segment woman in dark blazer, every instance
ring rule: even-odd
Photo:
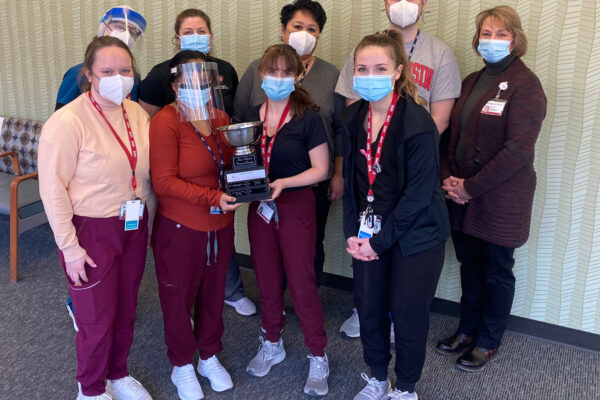
[[[469,371],[479,370],[497,354],[514,298],[515,278],[512,271],[514,263],[514,251],[528,240],[536,177],[533,165],[535,144],[546,112],[546,98],[539,79],[521,60],[527,49],[527,41],[518,15],[510,6],[499,6],[482,12],[476,18],[476,32],[473,39],[473,47],[484,59],[486,65],[482,70],[472,73],[463,82],[461,95],[451,112],[451,131],[441,152],[441,178],[448,202],[454,247],[461,266],[461,320],[456,333],[438,343],[437,352],[446,355],[463,353],[456,363],[458,368]]]

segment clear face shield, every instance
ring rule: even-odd
[[[146,26],[146,22],[143,16],[137,12],[127,7],[114,7],[108,10],[100,22],[97,34],[98,37],[105,36],[113,36],[123,41],[130,49],[143,38]]]
[[[193,62],[178,65],[171,70],[171,74],[175,74],[174,82],[176,90],[176,102],[183,122],[189,121],[191,122],[205,120],[223,119],[226,114],[223,99],[217,64],[213,62]]]

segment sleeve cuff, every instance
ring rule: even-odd
[[[471,198],[475,198],[479,197],[482,193],[482,192],[478,186],[473,180],[473,178],[469,178],[464,180],[464,187],[467,192],[471,197]]]
[[[220,201],[221,197],[224,192],[218,190],[214,190],[210,196],[209,206],[220,206]]]
[[[85,250],[77,243],[76,244],[69,246],[65,248],[61,249],[65,262],[72,262],[77,260],[81,258],[87,254]]]
[[[377,236],[376,236],[369,238],[369,242],[372,248],[378,256],[384,253],[387,249],[377,240]]]

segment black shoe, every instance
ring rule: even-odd
[[[488,362],[495,358],[497,355],[498,349],[487,349],[480,347],[476,346],[469,350],[464,353],[456,362],[456,367],[461,370],[469,372],[478,371],[482,370]]]
[[[444,339],[437,344],[436,349],[438,353],[446,356],[461,353],[467,349],[471,347],[471,343],[473,342],[473,337],[458,332],[453,335],[449,337]]]

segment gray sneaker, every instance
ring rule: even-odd
[[[394,391],[390,393],[389,394],[389,399],[392,400],[418,400],[418,395],[414,392],[406,392],[401,391],[398,389],[394,389]]]
[[[360,326],[358,314],[356,308],[353,308],[353,313],[349,318],[344,321],[340,329],[340,332],[342,339],[352,339],[360,337]]]
[[[309,374],[303,392],[311,396],[325,396],[328,392],[328,384],[327,380],[329,375],[328,359],[326,353],[324,357],[313,356],[311,355],[307,357],[310,359],[310,365]]]
[[[382,384],[375,377],[369,378],[365,373],[361,373],[361,377],[366,381],[367,381],[367,385],[355,396],[353,400],[388,400],[388,395],[391,389],[391,385],[389,380]]]
[[[249,374],[258,377],[264,377],[269,373],[272,366],[281,362],[285,359],[286,354],[281,337],[278,343],[272,343],[261,336],[259,337],[261,344],[259,347],[257,355],[251,360],[246,369]]]

